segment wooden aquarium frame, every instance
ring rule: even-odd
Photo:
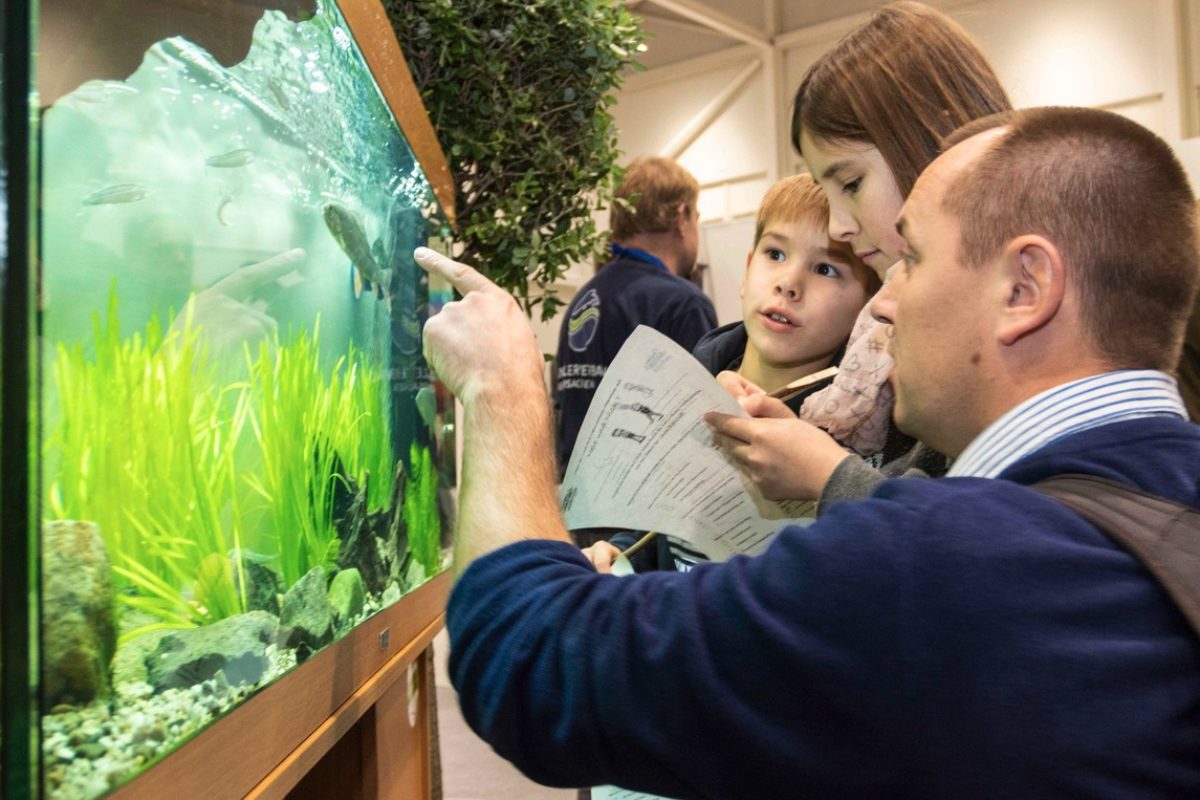
[[[159,763],[110,795],[113,800],[193,800],[308,798],[429,798],[434,779],[431,768],[430,710],[434,689],[429,659],[419,659],[442,626],[442,616],[452,579],[447,571],[394,603],[212,724]]]

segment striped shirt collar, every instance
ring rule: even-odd
[[[1006,413],[974,439],[950,468],[948,476],[995,477],[1016,461],[1055,441],[1096,427],[1139,417],[1170,415],[1187,417],[1174,377],[1163,372],[1152,370],[1122,370],[1092,376],[1055,387],[1028,399]]]

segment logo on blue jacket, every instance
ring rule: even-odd
[[[574,351],[583,353],[593,340],[600,323],[600,299],[595,289],[590,289],[573,304],[570,315],[567,321],[568,345]]]

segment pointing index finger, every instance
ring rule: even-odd
[[[488,291],[499,288],[480,273],[471,267],[453,260],[431,249],[424,247],[419,247],[414,250],[413,256],[418,265],[431,273],[439,275],[448,281],[463,295],[473,291]]]

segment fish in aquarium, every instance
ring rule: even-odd
[[[228,194],[222,195],[222,197],[218,205],[216,213],[216,218],[219,224],[226,227],[229,227],[229,222],[225,219],[224,214],[227,208],[233,204],[234,200],[232,196]]]
[[[79,102],[97,104],[105,102],[115,96],[126,95],[136,95],[140,92],[135,88],[121,81],[97,80],[90,80],[78,87],[73,94],[74,99]]]
[[[206,159],[205,163],[209,166],[217,168],[235,168],[245,166],[251,163],[255,160],[255,155],[252,150],[245,148],[237,148],[224,153],[212,156]]]
[[[291,105],[284,90],[279,82],[274,79],[268,79],[266,83],[267,87],[280,109],[284,111],[290,111]]]
[[[381,241],[377,240],[374,246],[369,246],[364,229],[351,212],[339,204],[331,202],[325,205],[323,209],[324,220],[332,236],[346,255],[350,258],[355,270],[355,298],[359,297],[364,286],[373,285],[378,298],[384,299],[384,285],[386,278],[379,263],[381,254]]]
[[[88,195],[82,200],[82,204],[88,206],[111,204],[121,204],[137,202],[145,198],[148,190],[137,184],[125,183],[109,186]]]

